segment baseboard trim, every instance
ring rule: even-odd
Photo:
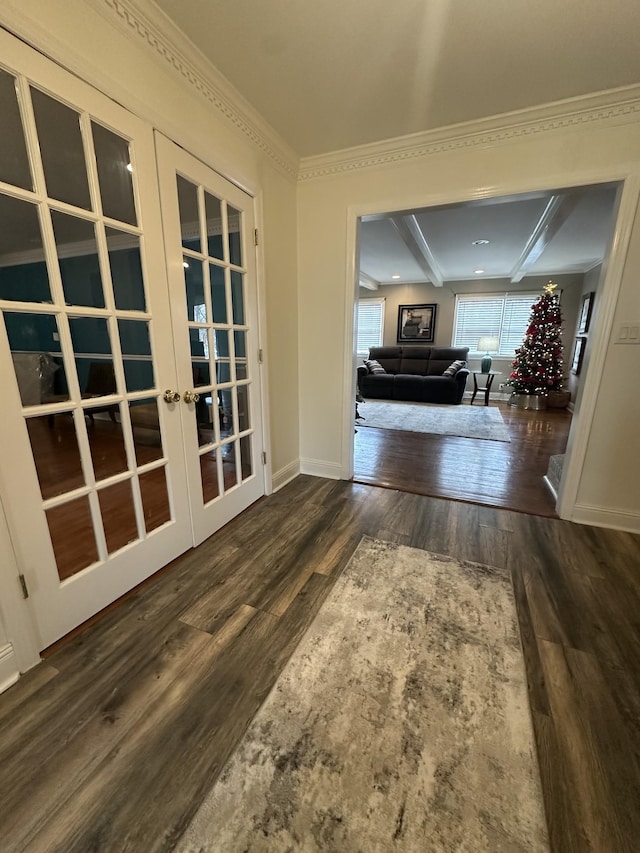
[[[7,689],[15,683],[16,683],[20,675],[17,664],[15,653],[12,645],[9,643],[0,648],[0,693]]]
[[[621,511],[613,511],[603,508],[576,504],[572,513],[571,519],[573,522],[618,530],[638,534],[640,534],[640,515],[628,513]]]
[[[273,492],[276,492],[296,477],[300,472],[300,461],[296,459],[292,462],[277,471],[272,478],[272,486]]]
[[[343,472],[342,467],[338,464],[314,459],[300,458],[300,473],[324,478],[337,480],[342,479]]]

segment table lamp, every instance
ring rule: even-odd
[[[480,338],[478,345],[478,352],[485,352],[485,354],[481,361],[481,373],[490,373],[492,361],[490,354],[490,352],[497,352],[499,343],[498,336],[485,336]]]

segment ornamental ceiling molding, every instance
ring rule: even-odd
[[[418,159],[435,154],[479,147],[486,147],[542,134],[572,130],[591,124],[622,124],[638,122],[640,118],[640,86],[636,85],[562,101],[544,106],[451,126],[301,159],[298,180],[304,181]]]
[[[278,166],[284,173],[293,178],[297,177],[299,159],[295,153],[264,120],[259,114],[230,84],[172,22],[158,11],[157,7],[143,0],[88,0],[97,11],[105,15],[123,32],[131,37],[140,39],[220,113]]]

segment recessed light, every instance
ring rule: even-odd
[[[393,275],[390,277],[394,280],[397,280],[401,278],[401,276],[397,274]]]
[[[486,271],[483,269],[477,269],[473,271],[475,272],[473,273],[478,274],[482,274]]]
[[[472,245],[478,246],[483,245],[487,245],[491,242],[490,241],[486,239],[479,239],[472,241]]]

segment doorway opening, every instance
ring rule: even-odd
[[[553,517],[573,415],[585,379],[584,358],[597,315],[600,292],[616,219],[621,184],[612,182],[362,216],[358,222],[359,266],[357,309],[368,322],[359,323],[354,363],[368,376],[364,362],[379,355],[393,359],[386,365],[393,378],[378,383],[379,395],[365,379],[358,405],[354,436],[354,481],[407,491]],[[531,324],[532,310],[549,281],[554,282],[562,318],[561,393],[544,400],[542,409],[515,407],[509,383],[517,350]],[[437,391],[415,390],[422,380],[413,378],[395,383],[399,371],[430,376],[442,373],[448,348],[452,363],[460,347],[466,348],[466,385],[458,406],[439,398]],[[420,349],[439,357],[439,366],[412,367],[420,361]],[[475,427],[484,419],[497,425],[492,434]],[[406,323],[407,312],[423,322]],[[485,376],[488,356],[492,375]]]

